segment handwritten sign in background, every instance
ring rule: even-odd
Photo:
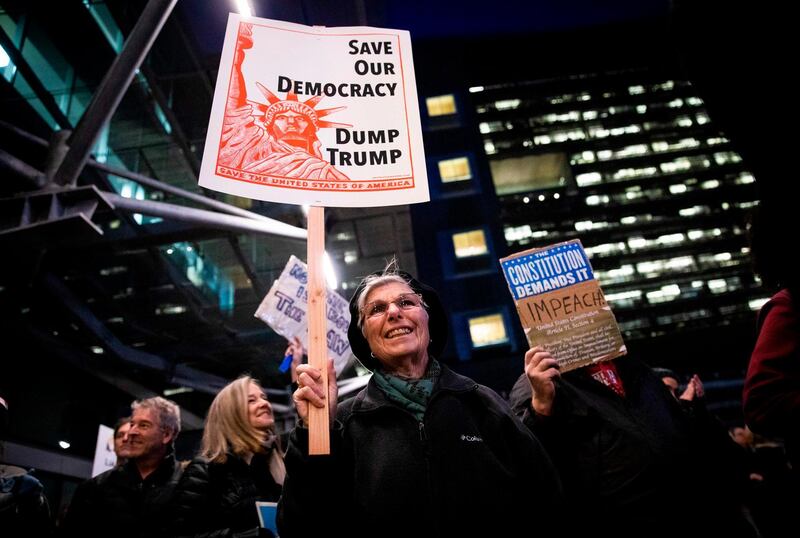
[[[308,309],[308,269],[305,263],[292,255],[280,276],[274,283],[256,311],[255,316],[265,322],[276,332],[289,340],[296,336],[300,339],[306,349],[308,349],[307,313]],[[329,356],[333,358],[337,376],[342,372],[351,355],[350,346],[346,336],[350,321],[349,302],[333,290],[328,289],[326,295],[326,317],[328,322],[327,345]]]

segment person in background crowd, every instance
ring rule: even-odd
[[[758,337],[750,359],[743,391],[743,408],[746,423],[754,433],[784,439],[787,454],[795,469],[800,467],[800,308],[797,301],[800,296],[800,274],[795,265],[786,258],[785,220],[793,220],[785,214],[777,214],[770,206],[763,206],[755,213],[750,230],[751,249],[756,273],[760,275],[765,288],[774,292],[772,298],[761,308],[758,318]]]
[[[797,304],[800,293],[800,276],[795,265],[786,258],[787,230],[797,219],[768,203],[762,203],[754,214],[749,231],[751,250],[755,271],[760,277],[765,288],[774,294],[758,313],[758,335],[748,366],[743,389],[743,408],[746,425],[758,436],[781,439],[783,444],[762,442],[754,444],[756,461],[765,479],[759,490],[760,502],[754,510],[763,522],[765,538],[796,535],[793,512],[800,501],[800,394],[800,309]]]
[[[66,537],[83,537],[96,535],[101,528],[118,537],[144,537],[157,535],[167,519],[165,509],[171,498],[183,468],[174,456],[174,442],[181,428],[179,407],[171,401],[158,396],[133,402],[128,439],[127,462],[80,484],[74,494],[61,529]]]
[[[517,414],[542,442],[560,472],[568,505],[574,507],[576,517],[564,522],[575,536],[604,534],[620,537],[647,536],[651,537],[710,536],[709,532],[726,536],[755,536],[756,532],[740,513],[738,501],[719,480],[728,469],[717,469],[711,447],[696,434],[695,423],[651,368],[631,355],[573,370],[562,374],[554,357],[542,347],[532,347],[525,355],[525,370],[511,390],[511,404]],[[664,514],[681,514],[680,518],[665,518]]]
[[[131,425],[131,417],[124,417],[119,419],[115,424],[113,439],[114,447],[114,451],[117,458],[116,465],[118,466],[122,465],[127,461],[130,445],[128,435]]]
[[[680,378],[676,372],[667,368],[659,368],[657,367],[652,369],[661,379],[665,386],[667,386],[674,397],[683,402],[691,402],[704,399],[705,394],[705,390],[702,382],[698,375],[694,374],[690,379],[685,388],[679,396],[678,392],[680,387]]]
[[[256,501],[277,501],[280,495],[286,472],[279,440],[275,433],[275,422],[271,405],[259,383],[250,376],[242,376],[222,389],[214,399],[208,412],[199,456],[189,464],[176,491],[168,535],[230,537],[269,536],[269,530],[260,529]]]
[[[347,335],[355,356],[373,373],[368,385],[353,398],[338,405],[336,380],[332,360],[328,365],[328,393],[321,386],[322,372],[307,364],[298,365],[299,385],[293,396],[302,423],[292,433],[287,454],[287,476],[278,512],[278,528],[282,538],[334,535],[359,536],[500,536],[517,529],[523,519],[535,527],[536,536],[549,536],[552,528],[559,525],[561,488],[551,462],[533,435],[518,420],[496,392],[456,373],[437,360],[445,346],[448,331],[445,312],[436,291],[396,268],[393,261],[386,269],[364,278],[350,301],[351,324]],[[330,410],[330,456],[309,456],[307,424],[310,406],[323,408],[326,399]]]
[[[5,538],[47,537],[51,535],[53,530],[49,505],[44,493],[44,488],[41,482],[33,476],[32,472],[20,467],[3,463],[4,457],[4,448],[3,444],[8,428],[8,404],[0,395],[0,534]]]

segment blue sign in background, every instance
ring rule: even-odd
[[[586,254],[578,241],[559,245],[546,249],[503,261],[501,265],[505,276],[515,300],[537,295],[564,288],[582,282],[592,280],[594,276]]]

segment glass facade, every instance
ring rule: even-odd
[[[744,222],[747,210],[756,203],[753,178],[736,152],[710,120],[703,103],[689,83],[633,70],[554,81],[487,86],[472,94],[479,129],[502,210],[501,221],[509,252],[580,238],[628,339],[656,336],[667,331],[729,323],[738,317],[748,318],[753,314],[746,298],[762,293],[752,275],[746,243]],[[557,155],[564,155],[561,167],[553,161]],[[710,307],[697,309],[698,300]],[[535,166],[540,159],[549,164]]]

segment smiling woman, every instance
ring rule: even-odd
[[[176,490],[174,506],[174,520],[168,531],[168,536],[203,535],[236,536],[240,533],[257,536],[259,524],[255,502],[260,501],[276,501],[280,495],[285,473],[282,453],[274,429],[274,418],[271,405],[258,382],[249,376],[242,376],[222,389],[211,404],[205,426],[200,454],[187,468]]]
[[[304,423],[310,406],[322,407],[327,398],[331,414],[331,455],[308,457],[308,430],[301,426],[292,431],[286,462],[287,476],[277,518],[282,538],[322,535],[372,536],[379,529],[384,536],[440,535],[491,536],[505,534],[521,514],[533,508],[549,515],[546,522],[537,522],[537,536],[548,536],[549,522],[559,520],[561,488],[551,464],[535,438],[522,426],[502,399],[490,389],[453,372],[437,359],[444,349],[448,333],[445,310],[436,291],[392,265],[363,279],[350,302],[351,323],[347,334],[354,354],[373,374],[367,386],[353,398],[338,405],[335,376],[331,365],[328,373],[329,393],[323,391],[320,371],[307,364],[297,366],[299,387],[293,396],[300,417]],[[338,492],[321,503],[313,501],[322,483]],[[308,517],[308,507],[315,505],[315,517]]]

